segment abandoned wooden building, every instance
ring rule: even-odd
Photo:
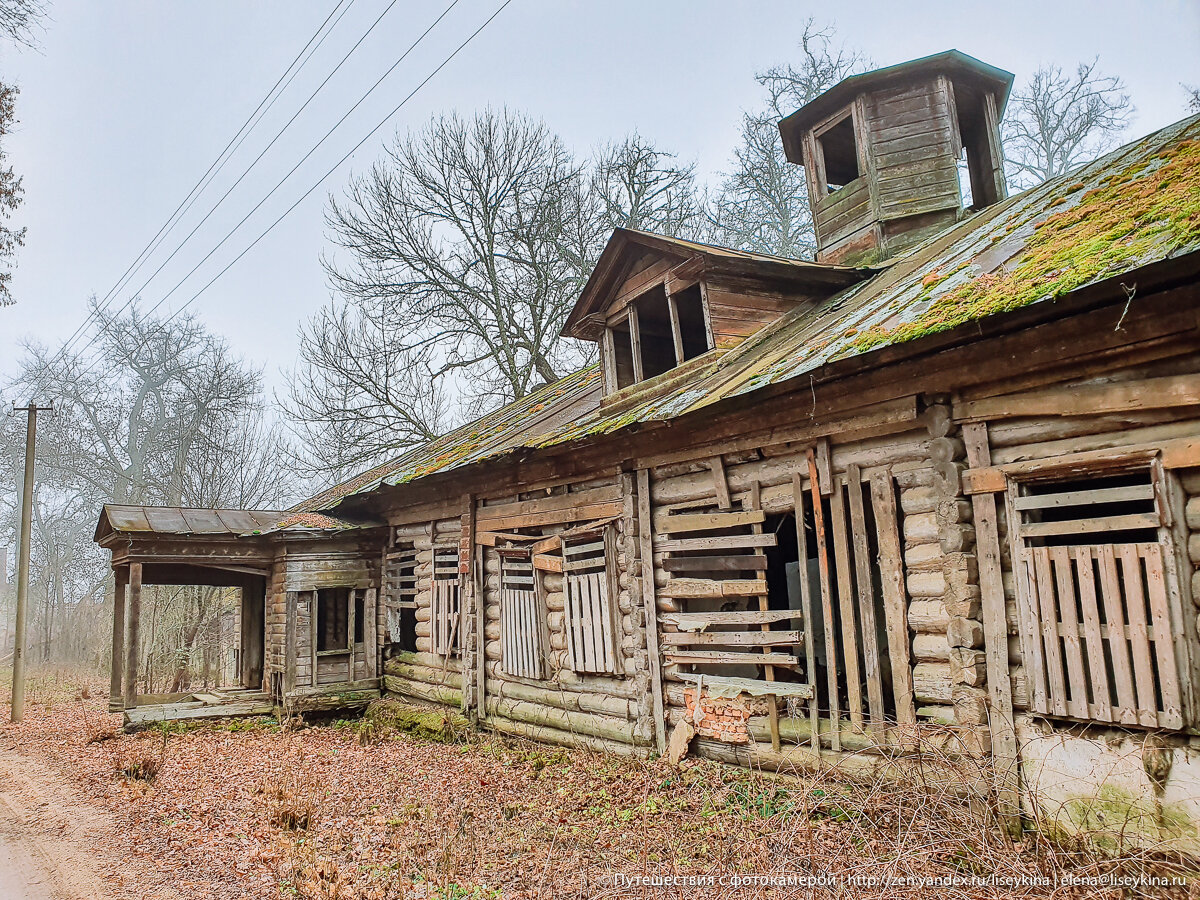
[[[96,539],[112,551],[117,593],[113,640],[113,706],[138,717],[139,586],[152,582],[241,586],[241,678],[247,699],[301,711],[391,694],[457,708],[494,731],[624,754],[664,753],[672,736],[705,757],[769,768],[829,765],[883,770],[927,748],[993,761],[1002,796],[1066,805],[1106,797],[1088,815],[1125,815],[1122,828],[1200,844],[1200,117],[1184,120],[1027,192],[1007,197],[998,130],[1013,76],[954,51],[849,78],[779,123],[788,158],[806,171],[818,246],[817,261],[782,259],[621,229],[614,233],[564,327],[564,336],[597,344],[599,362],[284,512],[105,508]]]

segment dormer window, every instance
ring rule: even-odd
[[[604,338],[604,351],[609,359],[618,390],[665,373],[711,349],[700,284],[694,284],[674,294],[667,294],[664,283],[658,283],[630,301],[625,309],[610,319]]]
[[[824,173],[823,186],[826,193],[834,193],[857,178],[861,175],[853,114],[848,111],[844,116],[816,133],[816,139],[822,158]]]

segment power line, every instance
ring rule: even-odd
[[[148,257],[174,228],[207,187],[261,120],[266,113],[341,20],[356,0],[339,0],[266,94],[184,198],[96,307],[90,311],[76,330],[63,344],[58,352],[44,367],[50,366],[66,353],[96,315],[109,305],[110,299],[141,266]],[[327,31],[326,26],[344,4],[345,8]],[[288,82],[280,88],[286,77]]]
[[[445,58],[359,141],[319,178],[294,202],[233,259],[141,341],[143,348],[149,337],[160,331],[186,309],[259,243],[393,117],[422,89],[511,4],[514,0],[505,0],[480,25]],[[283,183],[300,166],[299,162],[245,218],[182,280],[147,312],[147,317],[159,308],[173,292],[239,228]],[[405,57],[459,1],[455,0],[405,53]],[[100,359],[98,355],[77,377],[88,375]],[[301,163],[335,130],[331,129],[303,159]],[[378,82],[350,109],[351,113],[380,82]],[[346,116],[335,127],[339,126]]]
[[[159,266],[142,284],[116,313],[118,315],[130,306],[133,301],[174,258],[223,203],[303,112],[377,26],[399,0],[391,0],[362,36],[356,42],[298,109],[233,183]],[[460,0],[454,0],[446,11],[435,21],[435,25]],[[195,270],[194,268],[183,280],[185,281]]]

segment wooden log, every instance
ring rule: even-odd
[[[461,707],[462,691],[448,685],[437,684],[386,674],[381,678],[386,693],[409,697],[449,707]]]
[[[550,687],[541,687],[517,681],[496,679],[489,681],[489,691],[495,698],[534,703],[561,710],[599,714],[620,719],[631,719],[635,717],[637,703],[630,698],[616,697],[597,691],[592,692],[557,689]]]
[[[949,663],[921,662],[913,667],[914,694],[917,700],[924,703],[947,703],[951,702],[952,686],[952,680]]]
[[[552,727],[541,726],[501,717],[488,721],[488,727],[495,732],[547,744],[590,750],[601,753],[622,756],[636,756],[645,755],[645,750],[633,744],[617,740],[608,740],[581,734],[573,733]]]
[[[564,710],[524,701],[490,697],[488,701],[489,724],[495,728],[497,716],[525,724],[553,728],[570,733],[585,735],[628,744],[637,743],[634,723],[628,720],[594,714]]]

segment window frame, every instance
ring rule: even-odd
[[[355,588],[348,586],[336,586],[313,590],[313,600],[312,619],[314,639],[314,653],[319,657],[324,657],[352,653],[355,646],[353,639],[355,632]],[[337,593],[336,601],[345,603],[346,611],[344,619],[346,634],[346,646],[321,648],[323,633],[321,626],[321,609],[330,598],[325,595]]]
[[[603,366],[609,394],[666,375],[683,365],[715,349],[715,344],[706,287],[701,277],[668,290],[668,278],[664,276],[633,297],[622,310],[609,317],[603,333],[601,346]],[[650,296],[659,291],[664,295],[668,320],[670,324],[673,364],[651,375],[646,376],[645,344],[642,339],[642,307]],[[704,349],[688,356],[678,296],[694,287],[699,288],[699,311],[703,333]],[[623,353],[618,353],[618,346],[630,354],[628,370],[623,363]]]

